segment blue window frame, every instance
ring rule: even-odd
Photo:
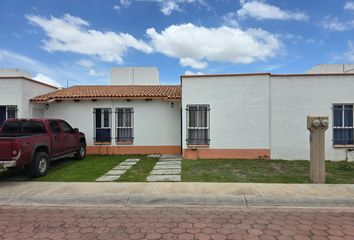
[[[353,105],[351,104],[337,104],[333,105],[333,144],[336,145],[352,145],[354,144],[354,140],[353,129],[354,131],[353,122]]]

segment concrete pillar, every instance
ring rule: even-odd
[[[310,132],[310,175],[312,183],[325,183],[325,132],[328,128],[328,117],[318,116],[307,116],[307,127]]]

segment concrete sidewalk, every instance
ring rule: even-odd
[[[94,182],[90,183],[37,182],[0,182],[0,204],[9,205],[119,205],[123,206],[130,205],[168,206],[201,205],[250,207],[254,206],[269,207],[279,206],[290,207],[354,207],[354,185],[280,184],[242,183],[169,183],[98,183]]]

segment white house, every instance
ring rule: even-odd
[[[87,154],[151,154],[156,153],[181,154],[181,87],[177,85],[159,85],[159,75],[156,68],[113,68],[110,85],[90,86],[75,86],[33,98],[32,100],[33,105],[44,106],[45,110],[44,114],[46,118],[62,118],[85,133],[88,146]]]
[[[181,85],[160,85],[157,68],[116,68],[112,70],[111,84],[96,86],[75,86],[59,90],[51,89],[30,97],[24,96],[22,102],[27,103],[32,110],[26,113],[19,107],[19,117],[34,117],[39,115],[33,109],[41,109],[45,118],[63,118],[86,134],[89,154],[115,154],[182,153],[184,158],[189,159],[241,158],[246,159],[264,158],[279,159],[309,159],[309,133],[306,127],[306,115],[322,115],[330,117],[330,126],[326,133],[326,158],[332,160],[344,160],[350,158],[354,143],[353,107],[354,103],[354,74],[352,65],[319,65],[304,74],[281,74],[259,73],[180,76]],[[12,88],[17,89],[16,82],[0,81],[0,90],[12,83]],[[13,105],[23,106],[7,97]],[[8,105],[2,102],[6,99],[0,98],[0,105]]]
[[[25,118],[29,117],[42,118],[44,117],[44,110],[43,106],[31,104],[30,99],[31,99],[39,95],[48,93],[57,90],[57,87],[52,86],[47,84],[36,81],[32,79],[30,74],[18,69],[0,69],[0,127],[4,120],[8,118]]]

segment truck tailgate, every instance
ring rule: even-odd
[[[12,139],[6,138],[0,138],[0,160],[8,160],[12,159]]]

